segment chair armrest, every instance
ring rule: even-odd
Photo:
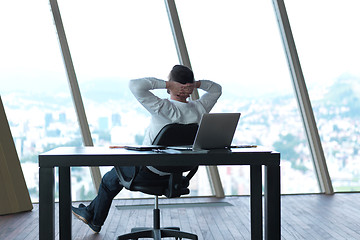
[[[197,166],[195,167],[189,171],[189,172],[186,176],[186,177],[188,180],[189,182],[193,176],[194,176],[198,169],[198,166]]]
[[[190,193],[190,191],[188,188],[190,180],[195,174],[198,170],[198,166],[197,166],[190,170],[190,172],[186,175],[188,176],[182,176],[182,173],[173,173],[170,175],[168,187],[166,190],[164,195],[169,198],[180,197],[181,195],[185,195]]]
[[[127,176],[122,172],[120,167],[116,166],[115,165],[115,169],[121,184],[126,188],[126,189],[131,190],[133,181],[139,172],[140,171],[140,167],[136,166],[132,169],[134,169],[131,175],[132,176]]]

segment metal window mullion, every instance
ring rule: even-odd
[[[191,66],[190,60],[187,49],[180,22],[178,14],[174,0],[165,0],[165,3],[168,15],[171,28],[173,35],[176,48],[179,59],[180,64],[184,65],[192,69]],[[220,177],[217,166],[206,166],[208,176],[213,194],[217,197],[225,197],[224,192]],[[191,96],[193,100],[200,98],[198,92],[195,88],[195,90]]]
[[[327,167],[325,158],[321,142],[315,120],[311,104],[300,63],[287,14],[284,2],[283,0],[273,0],[273,3],[280,30],[282,37],[284,48],[286,53],[289,66],[296,95],[302,118],[306,133],[314,163],[320,188],[323,193],[330,194],[334,193],[333,188]]]
[[[93,143],[89,127],[87,120],[85,111],[80,91],[73,64],[68,44],[66,37],[64,28],[61,17],[60,11],[58,5],[57,0],[50,0],[50,4],[56,28],[57,32],[62,53],[63,59],[67,73],[69,83],[74,104],[76,111],[81,132],[84,146],[93,146]],[[101,175],[99,167],[90,167],[92,180],[95,186],[95,190],[97,191],[99,187],[101,180]]]
[[[169,21],[173,35],[176,48],[180,64],[184,65],[192,69],[185,41],[181,27],[181,26],[178,14],[174,0],[165,0],[165,3],[169,19]],[[196,88],[191,96],[192,100],[200,98],[197,89]]]

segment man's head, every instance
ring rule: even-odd
[[[181,65],[175,65],[172,69],[169,76],[169,81],[175,81],[181,83],[181,84],[192,83],[194,82],[194,75],[191,69],[185,66]]]
[[[183,102],[187,102],[187,99],[191,94],[194,88],[194,75],[192,71],[192,70],[185,66],[181,65],[175,65],[171,71],[169,75],[169,83],[172,83],[170,88],[166,91],[170,94],[171,98],[171,99]]]

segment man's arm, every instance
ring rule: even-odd
[[[162,99],[153,94],[150,90],[159,89],[167,89],[175,92],[180,95],[183,94],[187,94],[184,85],[173,81],[165,81],[160,79],[154,78],[142,78],[138,79],[134,79],[129,82],[129,87],[131,91],[137,100],[152,114],[162,114],[162,111],[168,115],[171,107],[169,101]]]
[[[135,97],[150,113],[154,113],[159,111],[159,110],[163,105],[163,100],[152,93],[150,90],[157,89],[165,89],[166,87],[166,82],[163,80],[155,78],[142,78],[138,79],[130,80],[129,84],[129,88]]]
[[[222,89],[221,85],[218,84],[209,80],[202,80],[197,82],[200,82],[195,84],[199,84],[197,88],[204,90],[206,93],[202,95],[200,99],[199,100],[199,101],[209,113],[221,95],[222,93]]]
[[[166,89],[186,95],[190,95],[194,88],[200,88],[206,92],[199,100],[204,107],[208,112],[212,109],[217,100],[221,95],[221,86],[214,82],[207,80],[196,81],[192,84],[182,84],[172,81],[166,81],[155,78],[142,78],[140,79],[131,80],[129,84],[129,88],[138,101],[151,113],[159,114],[162,109],[168,111],[170,107],[166,105],[170,103],[162,99],[153,94],[150,90],[157,89]]]

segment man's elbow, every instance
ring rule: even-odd
[[[135,93],[139,91],[141,91],[145,89],[147,89],[147,82],[142,79],[133,79],[129,81],[129,88],[131,92]]]
[[[219,98],[222,94],[222,86],[216,83],[217,87],[217,89],[216,93],[218,96]]]

